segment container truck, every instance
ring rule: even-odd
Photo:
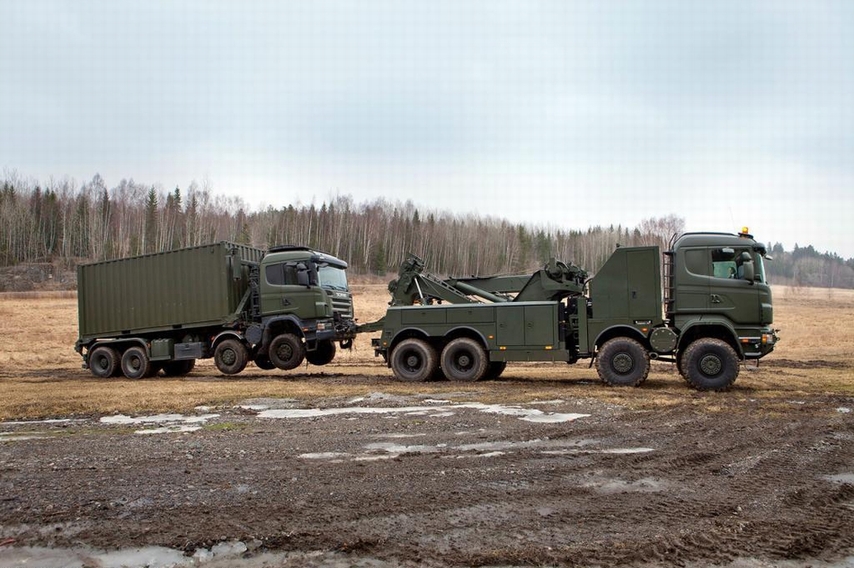
[[[509,361],[547,361],[571,363],[589,358],[603,381],[610,385],[639,386],[648,376],[651,358],[675,363],[682,377],[697,390],[724,390],[734,384],[743,361],[757,361],[772,351],[778,339],[774,329],[771,291],[764,272],[765,246],[753,239],[746,228],[740,233],[687,233],[674,240],[662,255],[658,246],[618,247],[592,279],[579,267],[554,260],[533,275],[441,279],[424,272],[424,263],[413,255],[401,265],[399,277],[388,285],[393,298],[383,319],[360,329],[382,333],[371,341],[376,355],[382,356],[398,380],[421,381],[443,375],[450,380],[471,381],[498,376]]]
[[[346,276],[347,263],[331,255],[300,246],[284,245],[265,250],[227,242],[223,242],[78,266],[78,306],[79,336],[74,349],[83,356],[83,365],[99,378],[122,374],[133,379],[155,375],[162,370],[169,377],[190,373],[197,359],[212,358],[220,372],[229,376],[241,372],[250,360],[261,369],[294,369],[304,361],[321,366],[333,360],[337,346],[349,348],[355,335],[353,304]]]

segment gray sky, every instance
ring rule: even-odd
[[[83,183],[99,172],[110,187],[127,178],[171,188],[207,179],[216,194],[241,196],[250,206],[318,203],[341,193],[361,202],[380,197],[412,201],[420,207],[501,217],[517,222],[581,229],[596,224],[634,226],[646,217],[678,214],[691,230],[734,231],[746,224],[761,241],[806,244],[854,258],[854,1],[703,1],[681,0],[413,2],[395,1],[85,1],[5,0],[0,5],[0,167],[40,180],[68,175]]]

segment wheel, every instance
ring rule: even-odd
[[[395,347],[391,355],[391,367],[396,377],[401,380],[411,382],[421,382],[430,379],[438,368],[437,356],[434,348],[426,342],[420,339],[410,338],[402,341]]]
[[[322,341],[318,343],[317,348],[313,351],[308,351],[306,354],[306,359],[310,364],[319,366],[326,365],[334,359],[336,352],[336,345],[331,341]]]
[[[711,338],[702,338],[691,343],[683,355],[683,369],[686,380],[697,390],[705,390],[722,391],[728,389],[736,379],[739,373],[739,359],[734,349],[723,340]]]
[[[238,339],[226,339],[218,343],[214,351],[214,361],[216,366],[220,372],[226,375],[232,375],[240,373],[246,366],[248,359],[248,353],[246,347]]]
[[[613,386],[638,386],[647,378],[650,368],[650,361],[649,354],[639,342],[633,339],[621,337],[608,340],[599,350],[596,361],[598,375],[607,384]]]
[[[506,368],[508,362],[502,361],[496,362],[490,362],[488,366],[487,370],[482,380],[494,380],[500,377]]]
[[[103,378],[108,378],[116,374],[120,363],[120,358],[115,349],[105,346],[99,346],[92,350],[88,357],[88,364],[91,371],[96,377]]]
[[[132,346],[123,353],[121,360],[121,368],[123,373],[127,378],[134,379],[138,379],[150,376],[151,372],[151,363],[145,349],[140,346]]]
[[[473,339],[462,337],[453,340],[446,345],[441,354],[441,366],[445,374],[450,380],[467,381],[477,381],[484,377],[487,371],[489,363],[488,357],[482,346]]]
[[[271,370],[275,368],[275,365],[270,361],[269,357],[265,354],[258,354],[253,360],[254,364],[258,367],[263,370]]]
[[[195,359],[188,359],[186,360],[173,361],[162,364],[165,376],[183,376],[189,374],[195,366]]]
[[[291,333],[284,333],[274,338],[271,343],[268,352],[270,361],[278,368],[284,370],[290,370],[299,366],[303,361],[305,357],[305,348],[300,338]]]
[[[680,351],[676,356],[676,367],[679,374],[683,380],[690,384],[690,382],[686,374],[684,366],[684,351]]]

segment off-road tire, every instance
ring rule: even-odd
[[[602,381],[611,386],[639,386],[648,376],[650,368],[650,359],[649,354],[639,342],[630,338],[618,337],[607,341],[599,350],[596,361],[598,374]]]
[[[508,362],[504,361],[493,361],[488,364],[487,370],[482,380],[495,380],[499,378],[506,368]]]
[[[165,376],[169,377],[176,376],[184,376],[190,373],[194,368],[196,363],[196,359],[186,359],[188,360],[183,360],[167,362],[162,365]]]
[[[391,367],[396,377],[400,380],[410,382],[422,382],[431,379],[438,369],[438,359],[435,349],[424,340],[413,338],[402,340],[391,352]]]
[[[226,375],[232,375],[240,373],[246,366],[248,359],[248,352],[244,344],[236,339],[226,339],[218,343],[214,351],[214,361],[217,368],[220,372]]]
[[[268,354],[270,361],[278,368],[282,370],[290,370],[299,366],[305,358],[305,347],[299,337],[291,333],[283,333],[274,338],[269,347]]]
[[[263,370],[271,370],[276,368],[274,364],[270,360],[268,354],[257,354],[253,360],[254,364],[259,368]]]
[[[441,354],[441,367],[449,380],[474,382],[482,379],[488,370],[489,360],[485,350],[477,341],[469,338],[462,337],[453,340],[446,345]]]
[[[327,340],[318,342],[317,347],[314,351],[306,351],[306,359],[310,364],[320,366],[328,364],[334,359],[336,352],[336,346],[332,341]]]
[[[94,376],[101,378],[108,378],[116,375],[120,365],[120,357],[117,351],[111,347],[105,346],[98,346],[89,353],[88,359],[88,363],[90,370]]]
[[[124,351],[121,360],[121,367],[123,375],[130,379],[139,379],[151,376],[151,363],[146,351],[142,346],[135,345],[130,347]]]
[[[684,377],[694,389],[706,391],[724,391],[731,387],[738,376],[740,369],[739,359],[737,353],[729,344],[722,340],[713,338],[703,338],[695,341],[689,345],[682,356],[682,369]]]

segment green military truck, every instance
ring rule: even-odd
[[[346,276],[347,263],[330,255],[300,246],[285,245],[265,250],[224,242],[78,266],[78,306],[79,336],[74,349],[83,356],[83,365],[99,378],[121,374],[134,379],[155,375],[162,370],[168,377],[189,374],[197,359],[212,358],[222,374],[231,375],[241,372],[250,360],[263,369],[294,369],[305,360],[314,365],[325,365],[334,358],[337,345],[349,349],[355,336],[353,304]]]
[[[398,379],[420,382],[441,375],[453,380],[475,380],[498,376],[509,361],[548,361],[573,363],[581,359],[595,359],[600,378],[609,385],[640,385],[648,376],[651,358],[674,362],[685,381],[698,390],[725,390],[737,379],[742,361],[755,361],[771,352],[777,340],[773,322],[771,291],[764,272],[766,249],[744,230],[741,234],[686,233],[674,241],[662,255],[658,247],[618,247],[595,276],[589,279],[584,269],[554,261],[532,275],[440,279],[424,272],[424,263],[414,256],[402,263],[399,278],[388,285],[393,298],[383,320],[362,328],[382,332],[372,343],[376,354],[383,357]]]

